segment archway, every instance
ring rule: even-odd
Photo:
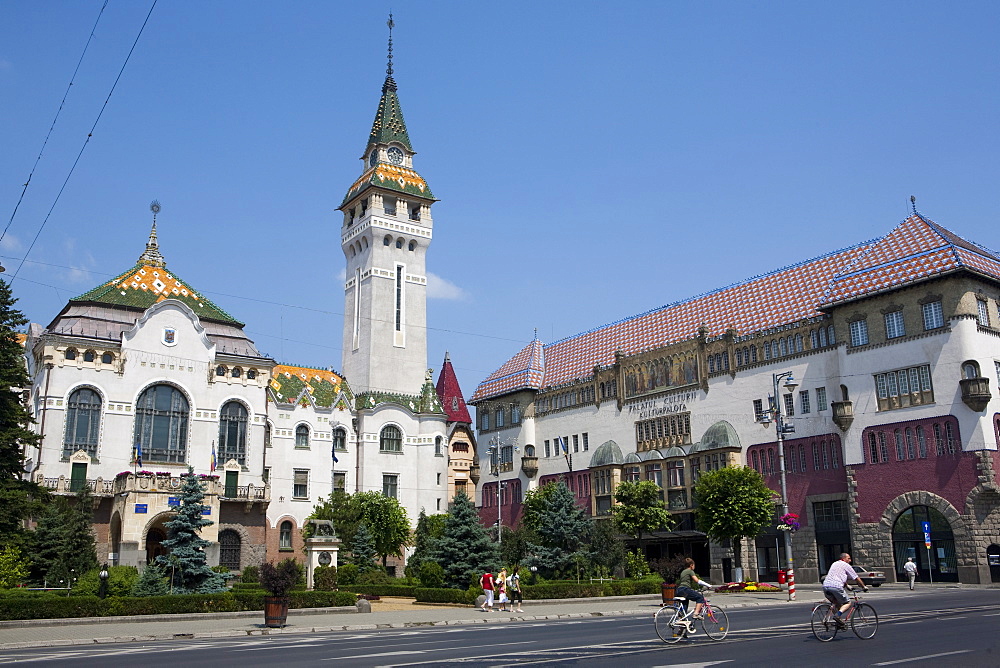
[[[901,568],[910,556],[914,558],[923,577],[931,579],[935,582],[958,582],[958,566],[954,536],[950,522],[939,510],[930,506],[918,505],[908,507],[898,515],[893,525],[892,537],[894,564],[898,581],[904,581],[907,577]],[[929,525],[930,531],[930,549],[925,541],[925,527]]]
[[[146,564],[153,563],[158,556],[166,556],[168,552],[167,548],[161,545],[162,541],[166,539],[166,533],[162,528],[154,527],[147,532],[146,541]]]
[[[109,529],[109,545],[110,561],[111,565],[119,565],[120,561],[120,546],[122,531],[122,523],[120,514],[116,512],[111,517]]]

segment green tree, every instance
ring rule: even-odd
[[[444,582],[447,587],[466,589],[475,577],[485,571],[497,567],[500,560],[496,544],[492,541],[487,531],[481,524],[474,504],[464,492],[458,492],[450,505],[442,536],[434,542],[434,550],[432,560],[440,563],[444,570]]]
[[[29,561],[16,546],[8,545],[0,550],[0,589],[7,589],[15,587],[23,583],[29,572]]]
[[[541,525],[541,514],[543,510],[549,502],[550,497],[555,493],[557,487],[560,483],[557,481],[553,481],[527,492],[524,496],[522,507],[521,525],[526,527],[532,531],[537,532]]]
[[[437,514],[428,516],[422,508],[418,517],[413,539],[414,550],[407,561],[406,569],[408,574],[417,577],[420,572],[421,564],[428,559],[432,551],[433,541],[442,536],[447,514]]]
[[[672,517],[665,507],[662,497],[663,491],[654,481],[621,481],[614,491],[615,504],[611,511],[617,525],[623,533],[636,537],[639,554],[644,556],[642,541],[642,534],[651,532],[658,529],[670,529],[675,523]]]
[[[28,322],[21,312],[15,308],[16,301],[7,282],[0,278],[0,546],[11,545],[26,547],[28,538],[23,524],[36,507],[35,502],[46,494],[38,485],[21,479],[28,449],[38,446],[40,437],[28,428],[34,421],[22,401],[21,390],[31,387],[24,361],[24,349],[17,339],[17,330]]]
[[[602,569],[602,575],[613,575],[623,572],[625,561],[625,547],[618,537],[615,522],[611,520],[597,520],[594,524],[590,539],[591,558],[596,568]]]
[[[774,501],[775,493],[767,487],[760,473],[748,467],[728,467],[703,473],[694,487],[694,499],[696,506],[696,525],[715,541],[732,540],[736,567],[742,568],[742,539],[755,537],[772,521],[775,508]]]
[[[503,564],[510,566],[526,563],[532,553],[533,547],[538,541],[537,534],[522,521],[515,527],[503,526],[503,538],[500,545],[501,559]]]
[[[74,580],[97,568],[96,547],[92,528],[93,520],[93,504],[88,487],[84,486],[77,494],[73,504],[63,497],[51,498],[43,507],[35,530],[32,536],[32,576],[39,582],[47,581],[49,585],[61,583],[71,586]]]
[[[362,521],[366,524],[371,535],[376,553],[381,557],[383,567],[385,567],[389,554],[402,559],[404,548],[410,543],[411,533],[409,521],[405,510],[396,498],[372,491],[352,495],[352,502],[360,504]]]
[[[352,550],[354,535],[362,518],[362,509],[360,503],[353,503],[353,497],[340,489],[335,489],[326,500],[322,501],[315,506],[312,513],[308,517],[303,533],[306,538],[312,537],[314,527],[308,523],[309,519],[330,520],[333,524],[336,535],[341,541],[341,549],[347,552]]]
[[[167,595],[169,591],[166,574],[163,570],[156,562],[153,562],[146,565],[146,566],[133,586],[131,590],[131,596],[137,597],[160,596]]]
[[[588,563],[590,558],[588,541],[593,528],[593,520],[576,504],[574,496],[564,481],[560,480],[546,496],[541,504],[537,519],[538,525],[535,531],[538,542],[532,545],[532,561],[542,572],[555,577],[567,577],[577,573],[582,563]]]
[[[205,507],[202,503],[204,496],[203,481],[193,474],[193,470],[190,466],[182,486],[177,514],[165,524],[168,535],[161,545],[169,551],[169,555],[156,557],[159,563],[170,570],[174,593],[211,593],[225,590],[225,579],[208,566],[204,549],[209,543],[200,536],[202,528],[214,524],[202,514]]]
[[[358,568],[359,574],[363,574],[373,570],[376,568],[375,560],[377,553],[372,535],[368,528],[367,523],[363,521],[357,527],[354,538],[354,543],[352,551],[352,561]]]

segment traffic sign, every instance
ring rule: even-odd
[[[924,536],[925,547],[929,550],[931,547],[931,526],[929,521],[925,521],[921,523]]]

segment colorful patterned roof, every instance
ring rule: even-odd
[[[382,90],[382,94],[370,134],[367,146],[396,142],[404,146],[409,152],[413,153],[397,93],[397,86],[390,72],[386,77]]]
[[[109,281],[71,300],[70,304],[77,302],[86,302],[145,309],[165,299],[177,299],[188,305],[198,317],[243,326],[243,324],[234,318],[166,269],[164,265],[156,266],[140,262],[132,268]]]
[[[449,422],[458,422],[471,424],[472,420],[465,401],[456,375],[448,354],[446,353],[443,365],[436,384],[436,391]]]
[[[341,203],[341,207],[368,188],[375,186],[427,199],[434,200],[433,195],[424,179],[414,170],[406,167],[385,163],[379,163],[374,167],[366,170],[358,180],[352,185]]]
[[[1000,257],[993,251],[964,239],[935,223],[915,213],[884,237],[873,244],[866,252],[833,278],[823,300],[824,305],[832,305],[898,288],[904,285],[961,269],[967,269],[995,278],[1000,277]]]
[[[275,365],[269,385],[268,399],[277,404],[295,404],[303,400],[307,401],[305,394],[309,395],[315,405],[324,408],[331,408],[342,390],[351,399],[351,392],[343,378],[332,371],[307,367],[283,365]],[[344,408],[348,409],[352,407],[345,404]]]
[[[822,307],[889,289],[949,271],[966,269],[1000,280],[1000,256],[979,245],[969,242],[915,213],[883,238],[869,241],[607,325],[543,346],[534,340],[478,386],[470,403],[522,389],[552,387],[592,376],[594,366],[613,364],[616,350],[628,355],[693,338],[702,323],[708,328],[708,336],[717,336],[732,328],[741,333],[750,333],[823,315]]]

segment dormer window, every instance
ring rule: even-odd
[[[64,356],[66,360],[75,360],[77,356],[77,350],[73,348],[68,348],[65,352]]]
[[[221,365],[218,365],[216,371],[216,375],[220,377],[222,377],[226,376],[227,372],[227,370],[225,366]]]
[[[251,380],[255,380],[257,376],[257,372],[256,369],[251,369],[247,371],[247,379]]]
[[[420,206],[418,205],[410,208],[409,213],[409,219],[412,221],[420,221],[421,218],[420,213]]]
[[[95,358],[95,353],[91,350],[87,350],[84,354],[84,361],[87,362],[94,362]]]
[[[241,377],[242,373],[242,369],[240,367],[236,367],[232,369],[231,375],[233,378],[237,378]]]
[[[103,364],[111,364],[113,361],[113,354],[106,352],[101,355],[101,360]]]
[[[383,198],[383,208],[385,215],[396,216],[396,198],[387,196]]]

